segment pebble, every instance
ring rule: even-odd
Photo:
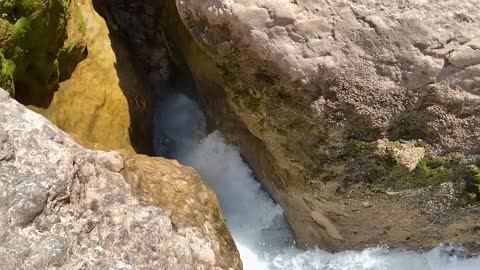
[[[365,202],[363,202],[362,205],[363,207],[368,208],[372,207],[373,206],[372,203],[371,203],[367,201]]]

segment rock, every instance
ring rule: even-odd
[[[449,239],[469,242],[468,236],[456,229],[459,222],[474,214],[475,210],[448,208],[452,204],[438,200],[436,191],[418,188],[449,181],[456,182],[455,200],[460,203],[466,198],[461,181],[453,172],[464,171],[464,164],[478,159],[480,155],[480,71],[478,38],[480,26],[480,4],[477,0],[462,1],[416,1],[405,3],[386,1],[278,1],[176,0],[176,6],[186,30],[170,16],[164,27],[167,36],[180,51],[191,70],[210,115],[232,144],[237,144],[267,190],[282,206],[299,243],[310,246],[317,245],[334,250],[356,248],[383,243],[404,248],[430,248]],[[341,209],[343,201],[356,194],[357,205],[362,203],[362,192],[368,194],[378,210],[367,219],[353,215],[336,216],[330,213],[323,213],[346,241],[336,241],[311,217],[310,212],[323,210],[325,200]],[[413,217],[408,229],[388,220],[393,204],[398,212]],[[381,227],[391,226],[389,233],[383,240],[372,234],[362,235],[375,225]],[[439,223],[431,226],[431,234],[406,235],[406,231],[420,231],[431,218],[440,219]],[[411,197],[404,193],[384,198],[385,191],[400,191],[404,188],[417,189],[421,196]],[[331,175],[331,167],[345,167],[343,175]],[[379,148],[378,141],[384,141],[393,147]],[[317,203],[305,203],[310,196],[316,198]],[[172,15],[175,8],[166,3],[167,8]],[[352,224],[358,225],[356,234],[352,234]],[[475,241],[480,236],[472,234],[470,240]],[[406,242],[407,237],[418,240]],[[418,214],[416,208],[425,210]]]
[[[372,203],[367,201],[363,202],[362,201],[362,205],[364,208],[368,208],[372,207]]]
[[[96,162],[103,165],[106,168],[113,172],[120,172],[124,167],[124,161],[122,157],[119,153],[115,152],[103,152],[99,154],[98,154],[96,158]]]
[[[160,158],[155,158],[139,155],[127,157],[126,167],[122,174],[130,185],[134,194],[143,201],[156,205],[161,205],[168,209],[171,209],[170,216],[174,227],[187,229],[180,229],[179,232],[190,238],[198,234],[206,236],[213,241],[208,242],[192,239],[194,246],[192,250],[193,254],[206,263],[214,263],[216,259],[218,265],[229,266],[239,268],[241,263],[238,259],[239,254],[235,249],[229,248],[235,245],[224,222],[221,209],[215,194],[193,169],[180,165],[177,161]],[[221,255],[215,258],[215,254]]]
[[[96,12],[91,1],[67,0],[43,0],[39,1],[8,1],[0,4],[0,13],[5,14],[0,20],[0,44],[3,50],[0,54],[0,86],[6,88],[19,101],[45,116],[84,145],[95,149],[121,149],[132,152],[134,147],[142,152],[148,153],[150,139],[148,133],[151,116],[147,104],[150,99],[134,70],[133,65],[125,54],[125,48],[112,42],[109,37],[109,32],[104,20]],[[24,30],[13,33],[13,22],[17,22],[14,27],[23,26]],[[134,136],[130,138],[129,130]]]
[[[58,54],[59,70],[59,81],[62,82],[71,78],[71,76],[77,65],[88,56],[88,51],[87,46],[88,41],[87,36],[88,36],[87,27],[90,23],[91,17],[87,16],[84,16],[84,13],[91,14],[93,11],[84,8],[88,6],[88,2],[83,2],[76,0],[70,0],[68,3],[69,18],[68,19],[66,28],[67,32],[67,37],[63,45]]]
[[[0,103],[0,111],[4,113],[5,121],[0,121],[0,129],[6,134],[0,147],[8,146],[15,159],[0,161],[0,257],[3,269],[180,269],[241,269],[241,264],[237,250],[225,225],[215,195],[193,171],[167,160],[138,157],[126,158],[129,165],[136,158],[149,169],[138,175],[127,167],[126,174],[138,181],[131,187],[119,172],[123,166],[123,159],[117,153],[86,150],[44,118],[22,106],[12,99],[2,99]],[[162,191],[174,201],[159,199],[155,191]],[[161,172],[155,173],[157,164]],[[138,190],[139,186],[147,189]]]
[[[386,145],[386,149],[389,153],[394,159],[396,161],[401,165],[407,168],[410,172],[414,171],[420,161],[424,159],[426,155],[426,151],[424,147],[417,147],[414,142],[409,142],[405,143],[393,143]]]
[[[150,94],[147,87],[141,82],[142,75],[137,73],[131,60],[126,47],[112,36],[104,19],[98,15],[91,1],[84,1],[72,0],[70,6],[70,12],[76,15],[69,20],[68,31],[68,39],[63,49],[65,81],[61,82],[58,89],[46,110],[32,108],[45,116],[60,128],[72,136],[86,147],[105,150],[121,150],[132,153],[136,150],[143,153],[149,153],[151,148],[151,127],[152,111]],[[87,47],[88,55],[82,55],[82,45]],[[86,58],[76,65],[76,60]]]
[[[5,100],[9,98],[10,96],[10,94],[8,92],[4,91],[2,92],[0,92],[0,100]]]
[[[327,219],[324,215],[318,212],[312,212],[311,215],[312,219],[322,227],[326,230],[327,234],[332,238],[338,240],[344,240],[344,239],[339,233],[335,226],[333,225],[331,221]]]

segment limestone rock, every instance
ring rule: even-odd
[[[362,205],[363,207],[368,208],[372,207],[372,204],[370,202],[366,201],[367,202],[363,202]]]
[[[84,1],[72,0],[70,8],[72,14],[77,14],[69,23],[69,43],[87,46],[88,54],[85,59],[68,72],[68,77],[61,83],[50,104],[46,110],[36,110],[44,115],[59,127],[87,147],[97,149],[113,149],[134,152],[134,148],[141,152],[148,153],[150,146],[151,107],[149,103],[152,99],[147,89],[141,80],[141,76],[137,74],[127,52],[127,48],[110,36],[110,32],[104,19],[99,16],[90,0]],[[73,50],[70,57],[75,58],[75,45],[70,45],[74,47],[65,50]],[[67,70],[73,68],[66,66]]]
[[[454,228],[453,223],[467,218],[474,211],[464,204],[464,212],[448,208],[455,202],[438,198],[434,181],[456,181],[455,201],[461,205],[465,197],[461,187],[469,184],[468,177],[458,178],[454,172],[462,171],[466,162],[477,162],[480,153],[480,70],[478,38],[480,26],[480,2],[473,0],[461,1],[393,1],[241,0],[177,0],[176,4],[181,18],[199,50],[193,45],[183,45],[184,55],[198,84],[200,92],[216,122],[232,143],[237,144],[269,192],[282,206],[299,243],[335,249],[355,248],[382,243],[413,248],[426,248],[457,237],[454,232],[445,233],[444,228]],[[375,206],[364,211],[378,211],[365,221],[359,217],[323,212],[345,241],[335,241],[310,216],[311,211],[324,210],[325,200],[337,205],[331,208],[345,209],[342,202],[354,196],[358,206],[362,201],[361,191],[370,196]],[[433,241],[418,233],[418,241],[406,242],[406,228],[385,219],[381,206],[374,198],[387,205],[396,205],[398,211],[414,217],[410,229],[421,231],[425,220],[434,219],[441,224],[429,227],[432,233],[442,235]],[[390,157],[373,153],[378,150],[374,144],[381,139],[392,143],[422,141],[423,145],[392,150],[393,158],[413,172],[400,175]],[[369,183],[380,183],[380,188],[400,182],[412,189],[420,188],[411,184],[423,181],[422,190],[411,196],[402,193],[394,198],[371,193]],[[389,232],[382,241],[373,234],[365,239],[351,232],[351,224],[358,224],[360,230],[367,231],[373,226],[389,228]],[[463,161],[446,159],[455,152],[464,156]],[[345,168],[343,175],[333,174],[330,168]],[[415,169],[424,155],[427,159],[419,169]],[[438,159],[443,161],[428,165],[428,160]],[[207,56],[203,58],[197,56],[202,49]],[[478,235],[471,234],[471,239],[478,239]],[[415,207],[424,210],[418,214]],[[180,34],[179,26],[174,31]]]
[[[216,259],[218,265],[231,266],[237,269],[242,264],[238,259],[239,254],[236,250],[229,248],[235,245],[224,222],[220,206],[215,194],[193,169],[180,165],[176,160],[167,160],[163,158],[155,158],[139,155],[135,155],[126,159],[126,167],[123,173],[127,182],[131,185],[133,193],[143,201],[155,205],[161,205],[167,209],[171,209],[170,216],[174,227],[187,229],[179,229],[179,232],[190,238],[198,234],[207,236],[212,242],[202,242],[192,239],[192,245],[196,245],[193,253],[206,263],[215,263]],[[215,258],[215,254],[221,255]]]
[[[396,161],[400,164],[406,167],[410,172],[414,171],[420,161],[424,159],[426,154],[425,148],[421,147],[417,147],[414,142],[407,142],[409,143],[397,144],[399,145],[391,144],[387,147],[387,149]]]
[[[124,167],[124,160],[119,154],[86,150],[44,118],[10,99],[4,90],[0,90],[0,191],[0,257],[3,269],[216,269],[241,269],[238,253],[225,226],[215,198],[212,192],[192,170],[178,165],[170,167],[173,162],[159,159],[151,161],[151,166],[161,165],[163,183],[151,184],[158,190],[171,190],[177,187],[176,204],[155,199],[151,193],[142,194],[140,200],[133,196],[131,188],[119,172]],[[182,185],[182,177],[186,178],[194,188]],[[149,185],[149,174],[144,174],[142,179]],[[201,206],[204,212],[195,212],[195,205]],[[172,213],[189,213],[187,217]],[[193,195],[192,191],[202,191]],[[146,157],[143,162],[150,162]],[[206,210],[210,215],[204,216]],[[222,256],[230,253],[230,257]]]

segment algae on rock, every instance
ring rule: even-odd
[[[15,93],[16,98],[25,104],[34,104],[38,106],[47,106],[59,79],[59,72],[57,55],[59,50],[63,45],[66,35],[66,29],[68,14],[68,2],[64,0],[7,0],[0,3],[0,37],[0,45],[3,50],[4,57],[15,64],[13,76],[15,92],[10,84],[2,82],[2,86],[7,87],[11,93]]]
[[[87,53],[86,28],[86,21],[79,1],[75,0],[70,0],[69,7],[69,15],[67,25],[67,37],[62,48],[58,51],[59,71],[59,78],[60,82],[64,81],[70,78],[76,67],[79,63],[87,57],[88,51]]]
[[[10,93],[10,95],[14,96],[15,92],[14,84],[14,80],[13,76],[15,68],[15,64],[10,60],[6,59],[5,58],[2,52],[0,50],[0,86],[2,87]]]

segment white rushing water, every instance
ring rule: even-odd
[[[236,148],[225,143],[220,132],[216,131],[207,135],[205,120],[201,110],[195,102],[183,95],[175,95],[157,105],[155,116],[155,147],[157,154],[177,159],[183,164],[193,167],[212,187],[217,194],[229,228],[240,252],[245,270],[274,270],[278,269],[299,270],[480,270],[480,258],[463,259],[448,255],[448,247],[440,247],[425,253],[398,251],[392,251],[382,248],[367,249],[362,251],[352,251],[333,254],[317,249],[303,251],[294,247],[291,233],[283,216],[282,211],[261,188],[259,183],[255,180],[249,167],[245,164]]]

